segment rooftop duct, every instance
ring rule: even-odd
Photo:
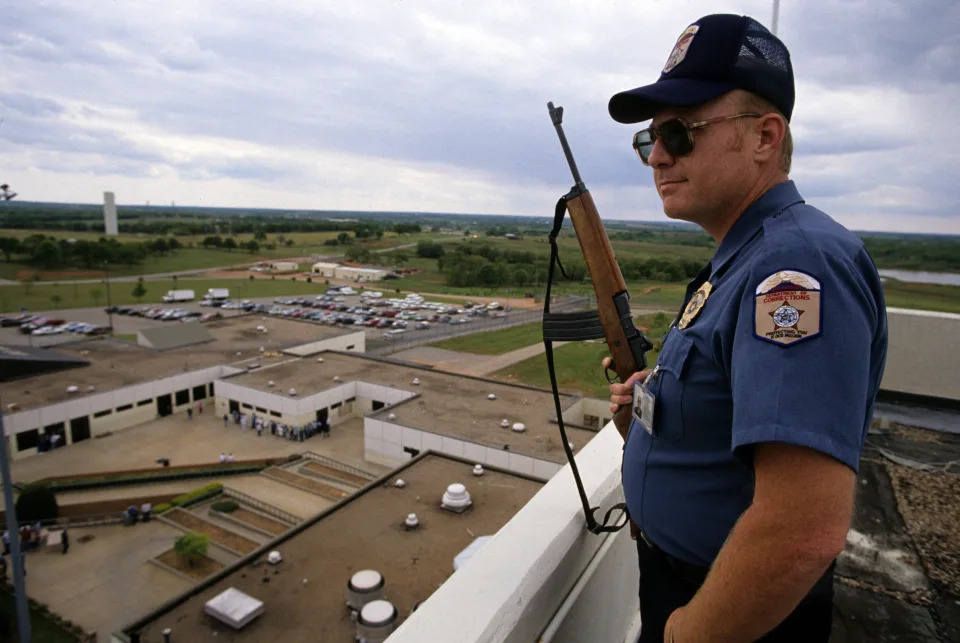
[[[512,430],[515,432],[524,432],[525,430],[525,425],[522,423],[517,422],[512,425]]]
[[[483,466],[479,463],[474,466],[473,471],[473,475],[476,476],[481,476],[485,473]]]
[[[411,530],[416,529],[419,525],[419,519],[415,513],[409,513],[405,519],[404,524],[407,530]]]
[[[359,611],[369,602],[379,599],[382,595],[385,581],[381,573],[371,569],[355,572],[347,583],[347,606],[354,610]]]
[[[247,624],[264,612],[264,603],[236,589],[231,587],[205,603],[204,612],[209,615],[237,630],[241,629]]]
[[[457,513],[463,513],[473,504],[469,493],[464,485],[459,483],[455,483],[448,486],[442,498],[441,507],[450,511]]]
[[[395,629],[398,615],[396,608],[389,602],[385,600],[376,600],[368,603],[362,608],[357,624],[357,640],[361,643],[383,643]]]

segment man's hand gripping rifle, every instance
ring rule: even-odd
[[[554,261],[558,262],[556,239],[562,225],[564,210],[569,212],[593,285],[597,301],[597,310],[579,313],[549,313],[549,286],[543,325],[544,341],[578,340],[604,337],[613,361],[611,366],[622,383],[632,375],[646,367],[645,352],[652,348],[652,344],[633,323],[629,305],[629,296],[621,271],[593,200],[580,176],[562,128],[563,107],[555,107],[550,101],[548,109],[575,182],[570,192],[563,196],[557,205],[553,230],[550,235],[551,255],[550,277],[552,281]],[[630,423],[631,408],[625,404],[615,412],[614,421],[624,440]],[[613,381],[607,372],[607,380]]]

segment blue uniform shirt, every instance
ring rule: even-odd
[[[657,362],[658,369],[647,388],[656,397],[652,436],[634,419],[624,449],[623,484],[630,515],[651,541],[669,554],[693,564],[710,566],[737,520],[753,500],[752,444],[776,441],[804,446],[832,456],[856,471],[883,370],[887,345],[886,309],[879,275],[860,240],[825,214],[804,203],[792,181],[776,185],[749,207],[731,227],[704,273],[712,287],[697,315],[681,329],[677,323],[668,332]]]

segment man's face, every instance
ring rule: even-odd
[[[664,213],[670,218],[693,222],[710,231],[717,223],[738,215],[742,211],[741,202],[758,176],[756,168],[751,162],[737,120],[728,120],[692,131],[694,147],[691,153],[685,156],[672,156],[664,147],[661,141],[657,142],[649,158],[658,193],[663,203]],[[679,117],[690,123],[738,113],[741,109],[725,96],[714,101],[691,108],[663,108],[655,114],[651,126],[656,127],[667,120]]]

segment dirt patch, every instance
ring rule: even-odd
[[[62,271],[24,270],[15,272],[14,279],[21,281],[36,277],[37,280],[44,281],[70,280],[77,279],[103,277],[103,272],[94,270],[84,271],[85,270]]]
[[[267,517],[256,512],[240,507],[226,514],[237,520],[268,532],[274,535],[279,535],[285,532],[289,526],[276,520]]]
[[[231,550],[245,554],[254,550],[259,546],[256,542],[232,532],[181,509],[175,509],[164,514],[164,518],[188,530],[208,535],[211,540],[226,547]]]
[[[205,556],[197,560],[190,564],[182,557],[171,548],[154,558],[163,564],[196,580],[200,581],[222,569],[224,564]]]
[[[280,469],[275,468],[264,471],[263,475],[292,485],[333,500],[340,500],[351,494],[343,490],[313,479],[302,476]]]

